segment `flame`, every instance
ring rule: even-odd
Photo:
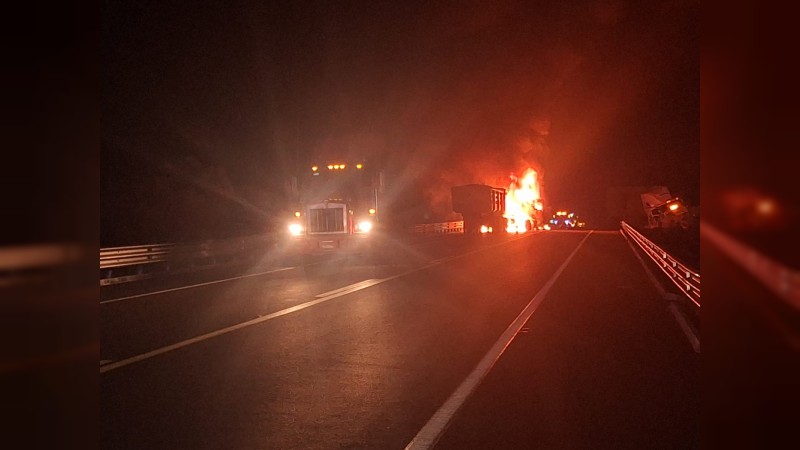
[[[524,171],[523,175],[519,178],[512,174],[506,197],[506,211],[504,216],[507,220],[507,226],[506,231],[510,233],[524,233],[529,230],[528,226],[533,223],[533,217],[536,211],[541,211],[543,210],[538,179],[538,174],[533,168],[529,168]]]

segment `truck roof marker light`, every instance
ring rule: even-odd
[[[334,166],[330,164],[326,167],[330,170],[333,170],[334,168]]]
[[[364,166],[360,163],[358,163],[357,165],[356,163],[356,168],[358,169],[362,169],[363,167]]]
[[[340,169],[345,169],[346,167],[346,165],[345,164],[341,164],[340,167]]]
[[[319,168],[317,167],[319,166],[314,165],[316,166],[312,166],[312,168],[311,168],[313,172],[317,172]]]

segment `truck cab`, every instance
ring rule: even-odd
[[[341,251],[360,251],[369,246],[379,225],[379,201],[382,184],[382,173],[368,168],[366,163],[356,162],[351,164],[338,162],[324,165],[312,165],[310,172],[300,179],[297,188],[297,209],[289,227],[290,236],[304,254],[311,254]]]

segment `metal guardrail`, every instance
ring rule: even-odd
[[[265,250],[278,240],[274,235],[259,235],[255,236],[197,243],[179,244],[173,243],[105,248],[100,250],[99,258],[100,278],[100,286],[127,282],[150,278],[163,273],[176,273],[201,269],[227,263],[231,259],[243,259],[261,250]],[[463,221],[446,222],[416,225],[411,231],[416,234],[452,234],[463,233]]]
[[[700,307],[700,290],[701,278],[700,273],[687,266],[672,256],[660,247],[648,239],[625,222],[621,222],[622,229],[658,266],[683,293],[698,307]]]
[[[162,244],[158,245],[133,246],[123,247],[108,248],[100,250],[100,269],[112,269],[126,266],[160,262],[168,260],[170,256],[178,252],[180,247],[174,244]],[[191,251],[191,247],[185,246],[187,251]]]
[[[413,233],[420,234],[451,234],[462,233],[464,232],[463,221],[451,221],[453,222],[432,223],[415,225],[412,230]]]
[[[265,251],[276,241],[270,234],[221,240],[182,244],[162,244],[105,248],[99,251],[100,286],[132,281],[153,277],[157,274],[166,272],[173,273],[191,271],[228,263],[234,260],[249,258],[259,251]]]

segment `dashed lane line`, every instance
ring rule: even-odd
[[[101,301],[100,304],[105,304],[118,302],[138,298],[156,295],[171,292],[205,286],[241,279],[285,271],[297,268],[295,267],[285,267],[257,273],[244,275],[235,277],[218,280],[168,289],[150,292],[134,295]]]
[[[101,365],[99,369],[101,374],[108,372],[133,364],[225,334],[299,311],[364,289],[442,264],[447,262],[465,257],[475,253],[495,248],[535,234],[531,233],[492,246],[479,249],[459,255],[446,257],[431,262],[423,266],[406,271],[386,278],[366,280],[337,290],[315,300],[310,301],[247,321],[188,339],[144,353],[114,362]]]

